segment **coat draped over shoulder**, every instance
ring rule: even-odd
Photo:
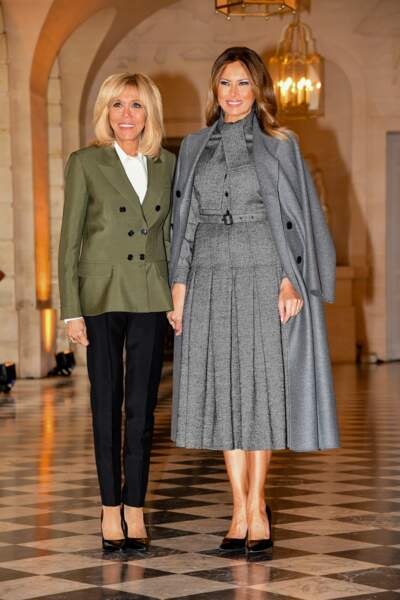
[[[260,129],[257,119],[254,119],[253,139],[255,168],[274,240],[284,271],[304,299],[304,306],[300,314],[293,318],[285,325],[288,329],[287,387],[286,394],[287,446],[296,451],[308,451],[338,447],[339,441],[335,400],[325,322],[323,301],[334,302],[336,262],[335,250],[313,182],[303,158],[294,134],[288,133],[286,141],[267,135]],[[195,170],[200,156],[217,124],[184,138],[177,163],[173,193],[173,234],[170,265],[170,282],[172,283],[183,243],[188,219]],[[181,337],[176,337],[175,344],[174,386],[179,385],[179,371],[181,347]],[[177,407],[173,406],[172,434],[176,428]]]

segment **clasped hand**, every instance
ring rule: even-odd
[[[84,346],[89,346],[85,322],[83,318],[79,318],[67,322],[66,327],[66,334],[69,340],[74,343],[78,343]]]

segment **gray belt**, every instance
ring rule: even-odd
[[[242,215],[232,214],[227,210],[224,215],[204,214],[199,214],[199,219],[200,223],[214,223],[221,224],[230,225],[234,223],[253,222],[261,222],[267,220],[267,215],[266,211],[259,212],[253,213],[249,213]]]

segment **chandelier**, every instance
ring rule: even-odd
[[[284,29],[275,54],[269,61],[269,70],[274,83],[275,92],[281,114],[290,117],[306,117],[321,116],[323,112],[323,60],[320,55],[316,53],[315,46],[310,27],[301,22],[299,13],[296,13],[292,22]]]
[[[281,15],[290,12],[295,12],[298,4],[298,0],[215,0],[215,10],[225,16],[229,19],[233,16],[252,16],[263,17],[267,19],[275,15]]]

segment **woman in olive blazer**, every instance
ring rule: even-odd
[[[148,477],[154,411],[161,371],[163,338],[165,329],[165,312],[172,308],[167,276],[170,221],[170,190],[176,157],[161,147],[162,129],[162,109],[160,93],[154,83],[146,75],[123,73],[108,77],[100,88],[94,111],[96,143],[73,153],[68,160],[65,177],[65,198],[59,255],[59,276],[62,318],[66,320],[67,334],[70,340],[87,346],[87,360],[91,391],[95,454],[101,494],[103,547],[110,550],[123,548],[146,549],[148,541],[143,519],[143,507]],[[125,399],[124,481],[121,487],[121,407]],[[126,351],[125,371],[123,357],[124,347]]]

